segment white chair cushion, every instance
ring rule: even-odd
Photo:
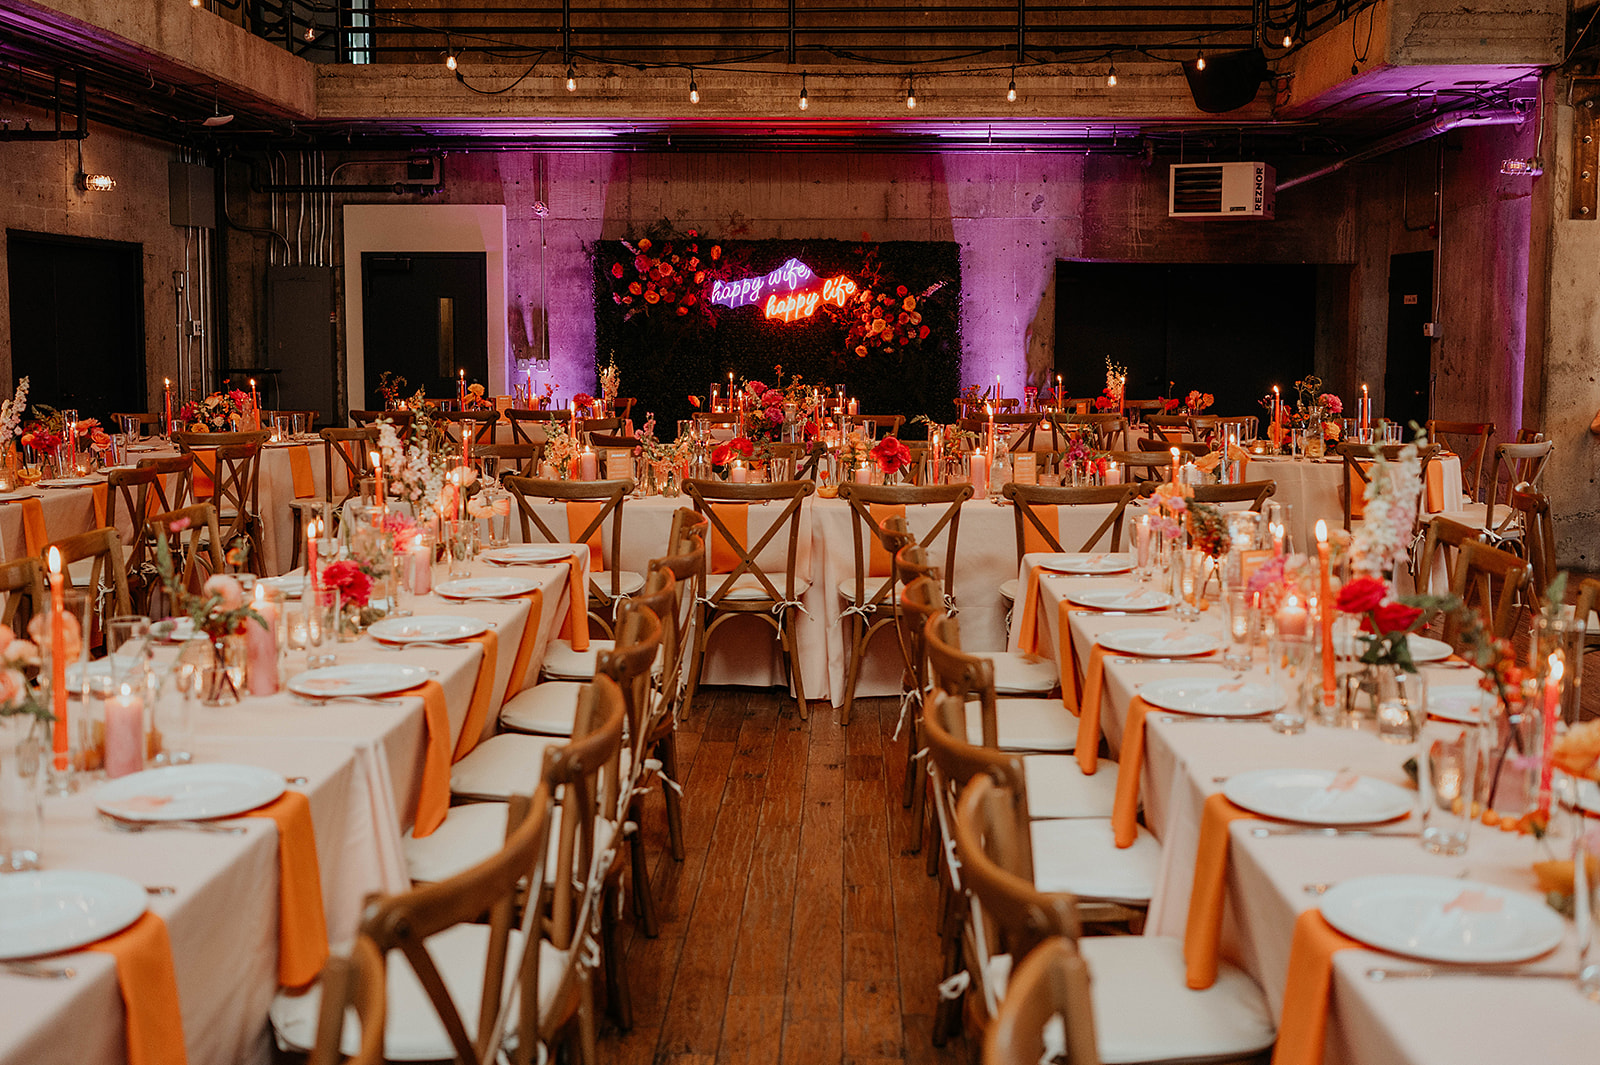
[[[983,655],[992,660],[994,671],[996,692],[1000,694],[1021,694],[1049,692],[1058,686],[1060,678],[1056,663],[1050,658],[1022,652],[997,652]]]
[[[997,700],[996,715],[999,748],[1008,751],[1070,752],[1075,750],[1078,726],[1077,720],[1056,698],[1006,698]],[[972,702],[966,708],[968,743],[982,745],[982,721],[976,703]]]
[[[1472,528],[1482,529],[1486,527],[1487,504],[1474,504],[1464,509],[1447,511],[1425,515],[1427,519],[1442,517]],[[1511,511],[1509,505],[1502,504],[1495,507],[1495,515],[1497,522],[1504,520]]]
[[[541,669],[544,676],[560,679],[576,679],[587,680],[593,676],[597,666],[598,652],[613,650],[616,644],[611,640],[591,639],[588,651],[578,652],[573,649],[570,638],[553,639],[548,646]]]
[[[770,595],[754,574],[744,573],[734,580],[732,588],[724,599],[738,601],[769,599]],[[713,574],[707,578],[707,596],[715,596],[721,589],[726,580],[726,575]],[[768,574],[768,579],[780,595],[784,594],[786,579],[785,574],[781,571]],[[797,575],[795,581],[795,599],[801,598],[811,585],[809,579]]]
[[[1015,602],[1019,593],[1019,581],[1014,578],[1002,582],[999,586],[999,593],[1004,600],[1009,603]]]
[[[456,795],[479,799],[508,801],[513,794],[531,794],[540,776],[545,748],[570,742],[567,736],[540,736],[503,732],[480,743],[466,756],[451,767],[451,792]]]
[[[1074,757],[1058,754],[1026,755],[1022,758],[1030,816],[1035,819],[1082,818],[1106,818],[1111,815],[1118,777],[1119,763],[1109,759],[1099,759],[1096,774],[1085,776]]]
[[[385,1028],[385,1059],[391,1061],[454,1060],[454,1050],[432,1004],[403,955],[393,951],[387,963],[387,1020]],[[472,1032],[477,1022],[490,930],[487,925],[463,924],[445,930],[427,940],[428,949],[461,1016]],[[303,993],[279,992],[268,1012],[280,1047],[287,1051],[306,1051],[314,1044],[320,1007],[320,983]],[[567,953],[540,941],[539,996],[541,1014],[552,1007],[565,970]],[[354,1054],[359,1046],[359,1024],[353,1011],[348,1011],[341,1041],[344,1054]],[[523,938],[519,930],[512,929],[506,984],[511,987],[519,968]],[[519,1008],[515,996],[504,1018],[508,1032],[514,1029]]]
[[[1245,1059],[1270,1047],[1275,1040],[1275,1025],[1264,996],[1250,978],[1232,964],[1221,962],[1215,984],[1202,992],[1187,988],[1181,940],[1171,937],[1143,936],[1084,936],[1076,944],[1090,972],[1096,1040],[1101,1060],[1106,1065],[1174,1061]],[[986,970],[998,996],[1004,997],[1012,965],[1009,954],[989,957]],[[1065,1032],[1060,1016],[1050,1018],[1043,1032],[1048,1061],[1065,1053]]]
[[[497,853],[505,844],[509,805],[504,802],[481,802],[451,807],[444,822],[430,835],[416,839],[409,830],[402,841],[408,877],[415,883],[437,883],[451,877]]]
[[[1036,820],[1030,823],[1036,888],[1044,892],[1068,892],[1084,898],[1147,904],[1152,896],[1161,857],[1161,846],[1154,836],[1141,827],[1132,847],[1117,848],[1110,819],[1083,819]]]
[[[847,603],[855,603],[855,578],[851,578],[838,582],[836,589],[841,600]],[[883,586],[887,578],[883,576],[867,577],[864,586],[865,601],[870,602],[872,598]],[[893,594],[887,596],[877,605],[888,614],[892,613],[894,606]],[[776,580],[773,583],[781,588],[781,582]]]
[[[621,570],[617,573],[619,596],[630,596],[639,592],[644,586],[644,577],[637,572]],[[590,575],[591,581],[591,594],[604,598],[609,599],[611,594],[611,571],[592,571]]]
[[[585,683],[577,681],[544,681],[520,692],[505,702],[500,713],[500,722],[504,727],[518,731],[563,736],[571,736],[579,698]]]

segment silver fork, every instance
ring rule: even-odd
[[[333,703],[360,703],[376,705],[391,705],[396,701],[391,698],[383,698],[371,696],[333,696],[321,698],[306,696],[296,693],[292,693],[293,697],[297,702],[307,705],[323,705]]]
[[[223,835],[242,835],[245,831],[244,827],[227,825],[207,821],[179,820],[149,822],[141,821],[128,821],[102,814],[101,820],[116,831],[133,834],[162,829],[184,830]]]
[[[35,962],[23,961],[7,961],[0,964],[0,970],[14,975],[45,979],[69,979],[75,977],[77,971],[71,967],[57,966],[50,966]]]
[[[459,649],[463,646],[459,643],[435,641],[417,641],[400,644],[391,644],[375,641],[379,650],[394,652],[399,652],[410,649],[422,648],[435,649]]]

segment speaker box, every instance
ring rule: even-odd
[[[1255,97],[1261,83],[1269,74],[1264,54],[1258,48],[1205,56],[1205,68],[1200,70],[1197,60],[1186,61],[1182,65],[1196,107],[1207,113],[1224,113],[1248,105]]]
[[[209,167],[169,160],[169,215],[171,224],[175,226],[214,228],[216,224],[215,191],[215,171]]]

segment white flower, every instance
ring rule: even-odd
[[[1410,547],[1422,488],[1421,465],[1418,452],[1427,442],[1425,433],[1419,433],[1416,440],[1402,448],[1394,462],[1387,461],[1380,449],[1373,448],[1373,461],[1364,493],[1365,509],[1363,520],[1354,533],[1351,544],[1352,565],[1357,572],[1377,576],[1393,572],[1407,555]]]

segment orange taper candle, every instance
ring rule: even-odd
[[[51,598],[50,635],[52,712],[55,718],[53,730],[53,767],[58,772],[65,772],[69,767],[69,737],[67,713],[66,664],[63,650],[65,646],[64,601],[62,561],[59,549],[53,546],[48,551],[48,562]]]

